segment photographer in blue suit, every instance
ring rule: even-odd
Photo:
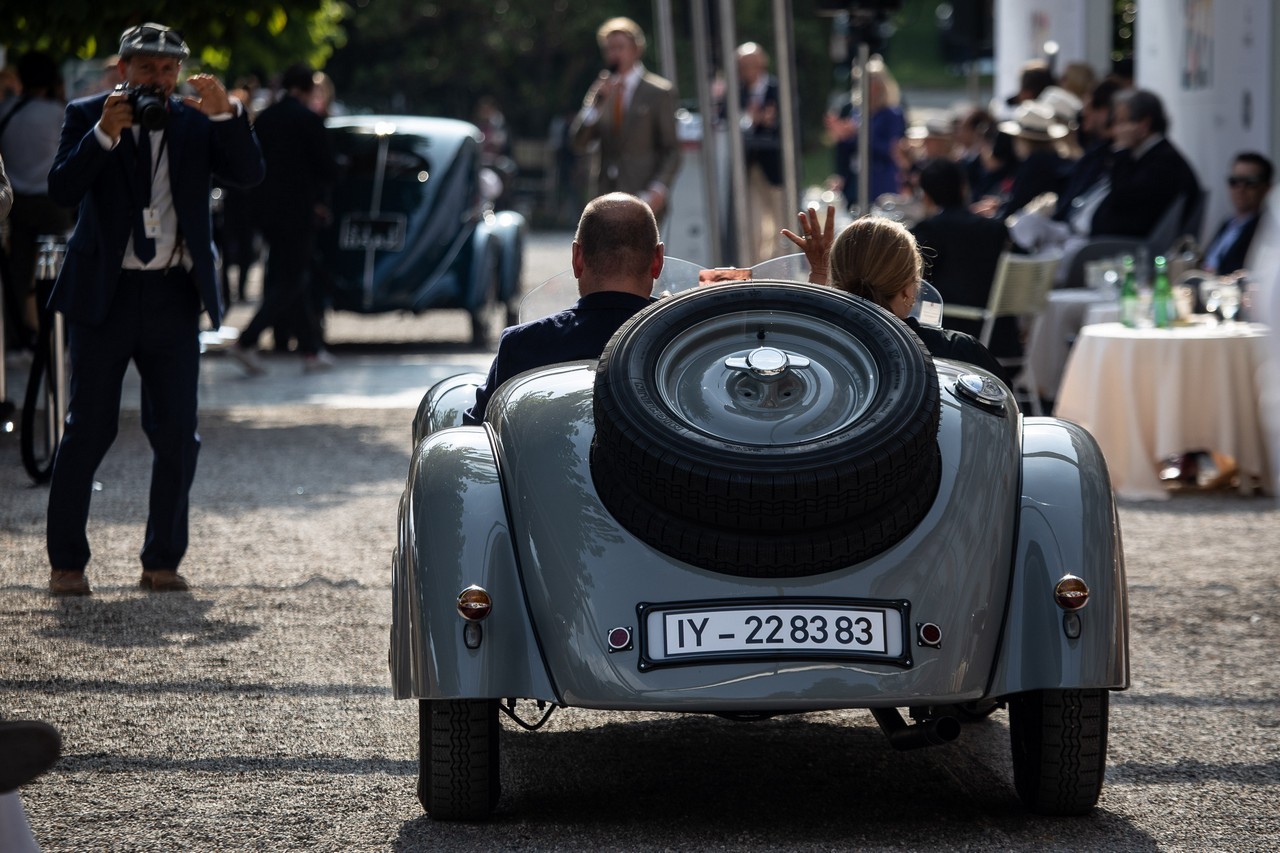
[[[87,595],[91,591],[84,571],[91,555],[86,530],[94,473],[117,434],[123,376],[132,360],[142,380],[140,420],[153,450],[149,516],[141,554],[143,587],[159,591],[185,591],[187,583],[177,570],[187,547],[188,496],[200,443],[197,431],[198,339],[201,308],[216,329],[222,316],[211,235],[210,184],[215,176],[229,186],[252,186],[263,179],[263,159],[244,110],[214,76],[199,74],[187,80],[196,95],[175,98],[181,64],[191,53],[177,32],[150,22],[124,31],[118,68],[125,82],[116,90],[74,101],[67,106],[59,147],[49,178],[49,194],[58,204],[80,208],[64,264],[50,297],[50,307],[63,313],[68,323],[71,384],[66,428],[54,462],[48,508],[47,545],[51,564],[50,589],[55,595]]]

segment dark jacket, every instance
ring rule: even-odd
[[[1034,199],[1046,192],[1058,193],[1062,185],[1062,176],[1068,164],[1056,151],[1042,150],[1033,152],[1019,163],[1015,171],[1008,195],[995,215],[996,219],[1003,219],[1019,211]]]
[[[1256,214],[1243,225],[1237,237],[1221,256],[1215,271],[1221,274],[1228,274],[1244,268],[1246,263],[1248,252],[1261,218],[1260,214]],[[1206,252],[1211,248],[1232,221],[1229,217],[1215,232],[1213,237],[1206,245]]]
[[[1086,150],[1078,159],[1067,168],[1053,216],[1056,221],[1068,222],[1074,210],[1072,203],[1083,195],[1102,179],[1108,176],[1112,160],[1112,148],[1109,140],[1102,140]]]
[[[1000,363],[976,338],[962,332],[922,325],[912,316],[904,322],[919,336],[933,357],[971,364],[991,373],[1008,385],[1011,379],[1007,371]]]
[[[599,358],[605,346],[618,328],[635,314],[653,302],[651,298],[615,291],[603,291],[582,296],[571,308],[531,322],[505,329],[500,337],[498,349],[485,381],[476,391],[476,402],[463,416],[463,424],[477,425],[483,422],[489,398],[502,383],[522,372],[561,362]]]
[[[70,239],[64,264],[48,303],[73,322],[94,325],[101,323],[113,298],[138,207],[134,178],[135,144],[132,133],[124,133],[115,148],[105,151],[93,132],[109,92],[70,102],[66,109],[59,149],[49,176],[49,195],[58,205],[79,208],[78,220]],[[210,183],[215,176],[228,185],[247,187],[261,182],[264,170],[260,149],[244,115],[217,122],[175,97],[170,99],[167,140],[171,189],[178,226],[193,264],[192,273],[213,328],[221,325],[222,309],[215,270],[210,207]]]
[[[256,222],[265,230],[280,227],[292,229],[311,226],[316,204],[327,200],[328,188],[336,181],[337,165],[330,146],[323,119],[295,97],[286,95],[259,115],[254,124],[267,168],[264,180],[253,192]]]
[[[1000,256],[1011,244],[1003,219],[992,219],[975,214],[963,207],[951,207],[943,210],[917,224],[913,230],[926,262],[925,277],[939,292],[944,299],[943,319],[944,327],[974,335],[980,332],[981,324],[977,321],[947,318],[946,304],[956,304],[977,307],[986,307]],[[1003,357],[1018,357],[1022,350],[1016,317],[998,319],[991,338],[991,351]]]
[[[1167,139],[1162,139],[1135,161],[1130,150],[1116,151],[1110,174],[1110,190],[1092,218],[1091,236],[1123,236],[1146,237],[1169,207],[1180,197],[1186,199],[1185,212],[1194,208],[1200,193],[1199,183],[1189,164]]]

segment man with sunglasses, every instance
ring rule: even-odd
[[[1272,183],[1274,169],[1270,160],[1257,152],[1242,152],[1235,157],[1227,181],[1234,214],[1223,222],[1208,245],[1200,266],[1207,271],[1222,274],[1230,274],[1243,268],[1248,251],[1258,226],[1264,202]]]

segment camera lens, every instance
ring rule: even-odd
[[[140,101],[135,110],[135,115],[140,124],[149,130],[162,130],[167,126],[168,118],[167,112],[163,105],[153,100],[147,104]]]
[[[163,93],[153,87],[138,87],[132,95],[135,122],[152,131],[162,130],[167,127],[168,115]]]

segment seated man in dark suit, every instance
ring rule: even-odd
[[[928,216],[916,225],[913,231],[926,262],[926,278],[944,298],[943,327],[976,335],[980,332],[980,323],[972,320],[948,318],[944,305],[953,303],[980,307],[986,305],[1000,255],[1009,245],[1009,234],[1003,219],[993,219],[971,212],[967,206],[967,189],[962,165],[950,160],[940,158],[929,161],[920,171],[919,182]],[[988,348],[997,357],[1013,358],[1022,354],[1016,318],[998,319]]]
[[[1091,141],[1066,172],[1053,214],[1053,220],[1070,223],[1076,214],[1088,205],[1093,192],[1100,187],[1105,190],[1108,184],[1113,155],[1113,143],[1110,122],[1112,97],[1120,88],[1119,83],[1109,77],[1096,86],[1081,111],[1080,133]]]
[[[1163,214],[1181,197],[1187,202],[1183,211],[1191,211],[1200,197],[1199,183],[1190,165],[1166,137],[1169,125],[1162,103],[1154,93],[1144,90],[1122,90],[1113,97],[1112,125],[1115,153],[1109,176],[1110,190],[1098,207],[1091,221],[1090,232],[1092,236],[1126,236],[1144,238],[1151,232]]]
[[[635,196],[613,192],[589,202],[581,216],[572,247],[572,266],[581,297],[573,306],[555,314],[503,330],[496,355],[484,383],[476,389],[476,402],[463,416],[463,424],[477,425],[483,422],[489,398],[502,383],[519,373],[554,363],[598,358],[615,331],[628,319],[651,303],[652,287],[664,264],[664,245],[659,241],[657,223],[651,208]]]
[[[1264,202],[1272,183],[1274,169],[1270,160],[1257,152],[1244,152],[1235,156],[1227,182],[1234,214],[1224,221],[1208,244],[1200,265],[1205,270],[1220,274],[1230,274],[1244,268],[1247,254],[1260,220]]]

